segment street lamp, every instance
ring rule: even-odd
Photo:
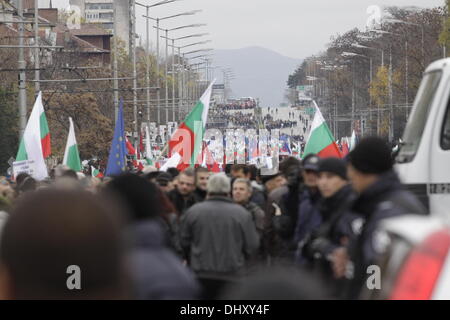
[[[381,51],[381,65],[384,66],[384,50],[379,48],[370,47],[363,45],[362,45],[358,43],[354,43],[353,42],[352,47],[362,49],[377,50]]]
[[[188,52],[184,53],[186,55],[194,53],[203,52],[213,51],[215,49],[209,48],[205,49],[201,49]]]
[[[370,83],[372,83],[373,77],[373,60],[371,57],[364,55],[352,52],[343,52],[342,55],[344,57],[360,57],[364,58],[369,59],[370,67],[370,73],[369,80],[370,78]],[[354,125],[355,113],[355,103],[354,101],[355,97],[354,84],[354,80],[351,82],[353,83],[352,88],[352,126]],[[362,113],[361,116],[361,134],[363,134],[362,119]],[[370,96],[370,101],[369,103],[371,107],[372,102]],[[351,72],[354,73],[354,72],[355,71]]]
[[[168,46],[169,48],[168,40],[172,40],[172,72],[173,76],[172,87],[172,119],[175,123],[175,98],[174,100],[175,94],[175,74],[174,70],[175,62],[175,48],[174,44],[176,39],[170,39],[168,36],[168,32],[175,31],[183,29],[188,28],[202,27],[208,24],[192,24],[190,25],[186,25],[169,29],[160,29],[165,31],[166,35],[160,37],[166,39],[166,57],[165,61],[166,79],[166,108],[168,107],[168,79],[167,75],[168,65]],[[166,109],[166,118],[168,119],[168,109]]]
[[[156,21],[157,39],[157,56],[156,60],[157,70],[156,69],[157,77],[157,87],[160,87],[159,68],[160,59],[159,58],[159,42],[160,34],[159,36],[160,26],[160,21],[166,20],[182,16],[193,15],[203,10],[195,10],[173,15],[167,16],[162,18],[158,18],[150,17],[148,14],[143,16],[144,18],[149,19]],[[160,89],[157,92],[157,98],[158,120],[158,130],[160,123]],[[166,122],[168,122],[168,89],[166,84]],[[168,50],[166,45],[166,62],[165,75],[167,81],[167,60]],[[166,31],[166,37],[168,32]]]
[[[389,94],[390,116],[390,131],[389,138],[391,142],[394,137],[394,124],[393,103],[393,99],[392,76],[392,44],[390,44],[390,55],[389,80]],[[408,88],[409,87],[408,82],[408,40],[406,36],[405,45],[405,58],[406,62],[405,67],[405,91],[406,107],[409,103]],[[400,37],[403,35],[378,29],[374,29],[369,31],[384,34],[388,34]]]
[[[146,19],[146,55],[146,84],[147,90],[146,88],[147,102],[147,121],[150,122],[150,38],[149,40],[150,34],[149,19]],[[146,5],[136,2],[136,5],[146,8],[146,16],[149,16],[149,10],[150,8],[179,1],[182,0],[165,0],[152,5]],[[158,129],[160,124],[160,120],[158,116]],[[158,93],[159,95],[159,88]],[[118,96],[118,90],[117,93]]]
[[[409,25],[417,26],[421,28],[421,35],[422,53],[422,57],[424,66],[425,66],[425,62],[424,43],[424,25],[422,24],[418,24],[407,21],[402,20],[398,19],[390,18],[385,18],[384,21],[392,23],[397,23]]]
[[[185,87],[185,72],[184,68],[181,68],[181,60],[185,60],[184,53],[182,58],[181,49],[186,47],[207,43],[212,41],[210,40],[201,42],[193,43],[188,45],[182,46],[175,46],[175,41],[182,40],[195,37],[201,37],[210,34],[208,33],[202,33],[200,34],[193,34],[186,36],[176,38],[168,39],[172,41],[172,49],[178,49],[178,65],[179,67],[177,73],[179,85],[178,95],[179,107],[179,119],[181,119],[180,115],[182,106],[184,105],[184,93],[188,91]],[[174,85],[173,87],[173,93],[175,90]],[[181,78],[179,74],[181,70]],[[175,56],[173,51],[173,57]],[[174,64],[172,69],[174,70]]]

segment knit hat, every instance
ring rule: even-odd
[[[277,173],[272,175],[263,175],[261,176],[261,180],[263,183],[264,184],[273,179],[283,174],[280,172]]]
[[[318,166],[320,159],[317,155],[313,154],[310,154],[303,159],[302,164],[302,165],[305,171],[306,170],[318,171]]]
[[[342,160],[337,158],[326,158],[321,160],[320,159],[318,172],[329,172],[334,174],[340,177],[345,180],[347,180],[347,169],[345,161]]]
[[[391,170],[393,167],[393,162],[390,149],[382,139],[377,137],[369,137],[362,140],[357,144],[354,150],[349,153],[348,159],[354,168],[362,173],[371,174],[381,174]]]
[[[156,178],[157,183],[163,186],[167,186],[169,182],[173,180],[172,176],[169,174],[165,172],[160,172]]]

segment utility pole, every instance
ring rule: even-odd
[[[175,66],[175,41],[176,40],[172,39],[172,121],[174,122],[176,121],[175,106],[175,83],[176,79]]]
[[[39,38],[39,23],[38,6],[39,8],[38,0],[34,0],[35,12],[34,10],[35,30],[35,46],[36,44],[35,53],[35,80],[39,80],[35,82],[35,94],[36,98],[39,93],[40,89],[40,81],[39,83],[40,77],[40,59]]]
[[[135,0],[131,0],[131,13],[132,17],[131,21],[132,25],[132,32],[131,43],[132,49],[133,71],[133,103],[134,123],[134,132],[137,136],[138,132],[138,128],[137,109],[137,76],[136,53],[136,11]],[[135,149],[138,145],[138,140],[136,137],[135,142]]]
[[[19,106],[19,119],[20,129],[19,133],[20,135],[20,139],[22,139],[26,126],[27,118],[27,108],[26,85],[26,75],[25,71],[26,67],[26,63],[24,59],[24,37],[23,0],[18,0],[18,8],[17,6],[18,13],[18,17],[20,20],[18,24],[19,38],[19,47],[18,49],[19,53],[18,62],[18,66],[20,70],[19,75],[19,94],[18,98]]]
[[[158,17],[156,20],[157,28],[156,26],[157,34],[157,42],[156,63],[157,84],[156,86],[158,87],[157,92],[157,132],[159,133],[161,122],[161,116],[160,97],[160,87],[161,89],[160,82],[160,61],[159,57],[160,53],[159,39],[160,37],[159,32],[160,28],[159,27],[160,20]]]
[[[150,41],[149,36],[150,30],[149,23],[149,19],[147,18],[146,21],[146,42],[147,42],[146,46],[147,66],[146,71],[147,99],[147,116],[148,126],[150,122],[150,111],[151,113],[150,106]],[[146,9],[146,13],[147,17],[149,16],[149,6],[147,6]]]
[[[181,116],[182,101],[183,89],[182,76],[183,78],[182,72],[183,74],[184,64],[182,68],[181,53],[181,49],[179,46],[178,51],[178,66],[177,70],[178,86],[178,121],[180,122],[182,121]]]
[[[165,57],[165,103],[166,113],[165,111],[166,117],[165,121],[166,125],[168,125],[169,117],[169,97],[168,78],[168,29],[165,29],[166,44]]]
[[[117,1],[114,1],[114,5],[113,3],[114,9],[114,34],[113,41],[114,51],[113,72],[113,76],[114,80],[113,83],[114,95],[115,117],[115,122],[117,122],[118,115],[119,109],[119,96],[118,73],[118,40],[117,42],[118,34],[117,9]]]
[[[392,142],[394,138],[394,124],[393,103],[393,97],[392,76],[392,45],[390,45],[390,62],[388,79],[389,81],[389,108],[390,112],[389,113],[390,115],[389,120],[390,118],[389,135],[389,141]]]

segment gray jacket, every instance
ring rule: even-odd
[[[256,252],[259,246],[259,239],[252,216],[248,211],[239,205],[233,203],[231,199],[224,197],[212,197],[207,200],[191,207],[182,218],[180,232],[181,244],[187,255],[191,267],[196,273],[201,274],[231,275],[236,274],[243,270],[245,266],[246,259]]]

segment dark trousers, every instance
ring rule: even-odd
[[[227,289],[231,286],[235,285],[239,282],[238,279],[230,278],[228,279],[220,277],[206,276],[198,275],[197,278],[202,288],[202,292],[201,297],[202,300],[217,300],[221,298],[226,289]]]

